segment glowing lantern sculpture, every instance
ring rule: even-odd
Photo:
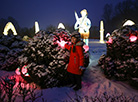
[[[104,43],[104,28],[103,21],[101,21],[100,24],[100,43]]]
[[[133,35],[130,35],[129,40],[130,38],[130,42],[135,42],[137,40],[137,36]]]
[[[109,39],[106,43],[111,44],[112,44],[113,40],[110,36]]]
[[[64,27],[63,23],[59,23],[58,28],[58,29],[63,28],[61,29],[65,29],[65,25]]]
[[[81,34],[81,38],[83,39],[86,44],[87,45],[88,45],[89,31],[89,30],[91,26],[91,22],[87,17],[88,14],[86,9],[83,9],[81,12],[82,17],[79,18],[76,12],[75,13],[76,22],[74,26],[75,30],[78,30],[79,28],[79,33]]]
[[[6,35],[8,35],[8,31],[11,29],[12,30],[14,35],[18,35],[17,34],[16,30],[14,26],[11,22],[8,22],[5,27],[4,30],[3,34]]]
[[[122,25],[125,26],[131,26],[135,24],[133,21],[129,20],[128,20]],[[132,33],[129,38],[130,42],[134,42],[138,39],[137,36],[133,35]]]
[[[39,25],[37,21],[35,23],[35,34],[39,32],[40,30],[39,29]]]
[[[15,71],[17,75],[21,75],[19,66]]]
[[[131,26],[135,24],[133,21],[129,20],[128,20],[122,25],[124,26],[131,25]]]
[[[16,72],[17,75],[21,75],[21,73],[25,76],[27,77],[31,76],[28,74],[27,65],[25,65],[21,68],[21,72],[20,70],[20,67],[17,68],[15,72]]]

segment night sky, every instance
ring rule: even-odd
[[[95,26],[99,26],[99,23],[102,18],[103,10],[105,4],[113,4],[113,6],[119,2],[124,0],[1,0],[0,3],[0,18],[4,18],[7,19],[9,15],[10,16],[16,19],[16,20],[21,27],[33,27],[35,21],[38,21],[39,23],[40,29],[44,29],[49,25],[59,26],[58,25],[58,23],[68,24],[73,25],[71,24],[75,24],[75,18],[74,11],[76,11],[79,17],[81,16],[80,13],[81,10],[85,8],[88,12],[88,17],[91,21],[92,22],[92,26],[97,25]]]

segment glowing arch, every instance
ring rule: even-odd
[[[10,22],[8,22],[5,27],[4,30],[3,34],[6,35],[8,35],[8,31],[11,29],[13,31],[13,35],[17,35],[16,29],[15,29],[14,25]]]
[[[122,25],[125,26],[130,25],[131,26],[135,24],[132,20],[128,20]]]
[[[63,23],[59,23],[58,28],[58,29],[63,28],[61,29],[65,29],[65,25],[64,27]]]

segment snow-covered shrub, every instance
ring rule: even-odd
[[[21,40],[23,39],[19,36],[10,35],[4,36],[6,35],[0,35],[0,69],[5,70],[15,70],[19,64],[18,59],[18,55],[19,57],[22,53],[23,49],[27,43],[24,41]]]
[[[138,44],[138,27],[135,25],[131,26],[125,26],[112,32],[111,37],[110,35],[107,39],[107,51],[106,55],[102,55],[99,60],[98,64],[100,65],[104,72],[107,77],[113,77],[119,80],[127,80],[131,81],[135,78],[138,78]]]
[[[69,84],[67,73],[66,69],[68,64],[69,58],[69,51],[65,49],[63,49],[59,46],[58,45],[58,41],[65,41],[69,43],[71,42],[70,34],[67,30],[61,29],[56,30],[56,31],[49,34],[43,31],[38,32],[28,43],[28,44],[24,49],[24,54],[23,54],[19,57],[20,65],[21,65],[20,68],[22,68],[22,66],[27,65],[27,69],[29,74],[29,77],[24,77],[26,76],[22,75],[26,80],[31,81],[29,80],[33,81],[39,85],[43,88],[47,88],[52,87],[65,85]],[[85,65],[88,66],[89,62],[89,56],[87,51],[85,54],[85,57],[86,61]]]

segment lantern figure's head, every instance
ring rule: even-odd
[[[87,15],[88,15],[87,11],[88,10],[84,9],[80,12],[83,17]]]

